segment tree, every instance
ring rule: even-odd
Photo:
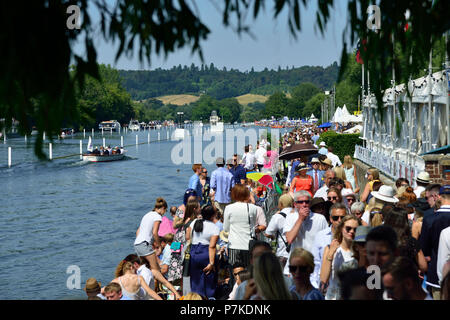
[[[93,5],[99,10],[101,32],[105,40],[117,41],[119,45],[115,57],[117,61],[122,55],[131,56],[136,50],[140,61],[151,63],[153,54],[165,55],[187,46],[203,60],[201,45],[211,32],[199,19],[200,13],[193,9],[194,4],[185,0],[148,1],[134,0],[118,0],[113,4],[107,0],[57,0],[53,1],[35,0],[24,3],[20,1],[3,1],[0,5],[0,12],[5,13],[0,20],[0,38],[3,46],[0,52],[0,111],[7,129],[11,127],[13,118],[19,121],[19,133],[30,133],[33,122],[39,131],[35,145],[35,152],[41,158],[45,157],[42,151],[42,132],[47,132],[49,136],[56,135],[65,119],[81,117],[75,99],[75,87],[83,88],[86,74],[99,79],[94,42],[97,32],[91,21],[91,9]],[[348,28],[344,32],[340,76],[346,70],[348,48],[354,46],[360,38],[367,41],[361,55],[371,75],[371,87],[375,94],[381,111],[382,101],[382,90],[390,86],[391,70],[395,66],[396,79],[399,83],[406,82],[411,74],[417,73],[428,58],[431,47],[450,29],[448,21],[450,1],[408,0],[377,0],[381,13],[381,29],[376,33],[367,29],[369,0],[348,0]],[[250,32],[253,21],[246,21],[247,17],[257,18],[268,1],[225,0],[222,9],[222,22],[225,27],[232,25],[238,34]],[[279,18],[280,13],[288,11],[288,26],[291,34],[295,39],[301,30],[300,16],[304,7],[314,0],[273,0],[274,19]],[[317,0],[316,26],[323,35],[337,0]],[[411,62],[402,65],[394,50],[393,39],[400,44],[405,52],[413,53]],[[76,11],[67,11],[70,5],[76,5],[83,20],[79,30],[75,28]],[[78,55],[74,50],[75,43],[83,40],[85,57]],[[70,75],[70,66],[74,63],[74,74]],[[410,14],[408,21],[404,14],[408,10]],[[406,23],[411,25],[405,33]],[[450,55],[450,44],[446,49]]]
[[[277,92],[270,96],[265,105],[266,105],[264,113],[267,118],[273,116],[277,119],[281,119],[286,113],[286,107],[288,103],[288,99],[284,93],[282,92]]]
[[[325,98],[325,94],[323,92],[319,92],[308,100],[305,104],[305,107],[302,112],[302,116],[306,118],[307,117],[311,116],[311,114],[313,114],[318,118],[320,119],[321,115],[321,106]]]

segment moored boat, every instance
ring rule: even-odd
[[[96,154],[91,154],[93,153],[89,154],[83,154],[83,161],[96,162],[107,162],[121,160],[125,157],[125,154],[124,153],[116,154],[102,155]]]

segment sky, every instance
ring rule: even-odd
[[[222,15],[212,4],[212,0],[197,0],[196,2],[200,18],[210,30],[208,38],[201,43],[204,59],[204,63],[208,65],[212,63],[218,68],[237,69],[241,71],[248,71],[253,67],[255,71],[260,71],[265,68],[272,69],[298,67],[307,65],[314,66],[328,66],[335,61],[339,63],[342,49],[342,34],[347,22],[347,1],[337,1],[323,37],[314,27],[316,7],[314,2],[307,8],[302,7],[301,22],[301,30],[296,39],[291,35],[288,27],[287,10],[283,11],[277,19],[273,18],[273,1],[266,1],[266,9],[260,13],[255,22],[251,14],[246,20],[255,39],[246,34],[239,35],[230,28],[226,28],[222,23]],[[153,54],[151,66],[146,62],[140,64],[137,53],[130,57],[123,56],[115,63],[115,54],[117,50],[117,44],[107,43],[99,35],[95,40],[97,51],[97,62],[105,64],[109,64],[117,69],[132,70],[152,70],[157,68],[168,69],[181,64],[189,66],[193,63],[199,67],[202,63],[197,54],[191,55],[191,48],[184,48],[171,54],[166,58]],[[76,45],[75,52],[82,53],[82,46]],[[95,11],[90,10],[94,20],[99,18]],[[221,0],[213,0],[219,4]]]

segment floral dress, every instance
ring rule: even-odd
[[[184,250],[180,250],[179,252],[172,251],[170,263],[167,276],[167,280],[171,282],[175,281],[179,279],[182,279],[183,267]],[[186,230],[190,223],[189,222],[177,229],[176,233],[175,233],[173,242],[180,242],[184,249],[186,245],[186,239],[185,234]],[[184,212],[178,208],[175,216],[182,219],[184,216]]]

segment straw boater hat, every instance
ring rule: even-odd
[[[297,172],[304,170],[308,170],[309,169],[308,166],[304,165],[306,164],[302,162],[302,163],[299,164],[295,169],[296,173]]]
[[[320,161],[322,164],[325,164],[331,167],[333,167],[332,162],[329,158],[324,159],[326,160]]]
[[[87,280],[84,289],[87,293],[91,293],[95,292],[99,290],[101,290],[101,283],[99,282],[94,278],[90,278],[88,279]]]
[[[319,159],[317,158],[312,158],[311,163],[311,164],[314,163],[320,163]]]
[[[427,172],[420,172],[416,179],[416,181],[422,183],[427,184],[431,182],[429,173]]]
[[[382,185],[379,190],[380,191],[372,191],[371,194],[377,199],[387,202],[392,203],[396,203],[399,201],[398,199],[393,196],[395,196],[395,192],[393,188],[391,186],[383,185]]]
[[[228,242],[228,239],[229,233],[224,231],[225,230],[222,230],[219,235],[220,239],[224,241],[224,242]]]

